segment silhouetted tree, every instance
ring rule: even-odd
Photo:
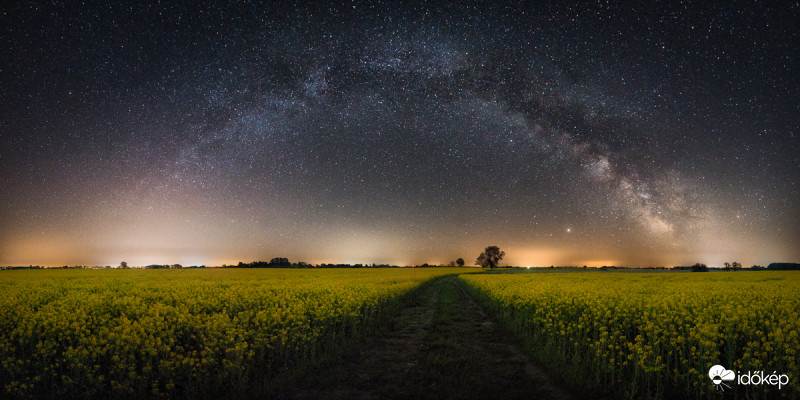
[[[456,261],[456,265],[459,267],[463,267],[465,263],[466,262],[462,259],[464,258],[458,258]]]
[[[693,272],[708,272],[708,268],[707,265],[700,263],[696,263],[691,267]]]
[[[498,246],[488,246],[485,251],[480,254],[475,264],[480,266],[484,268],[488,267],[492,269],[498,266],[499,262],[505,256],[505,252],[500,250]]]
[[[127,262],[123,261],[120,264],[119,268],[123,269],[127,269],[128,267],[128,266]]]
[[[278,257],[274,257],[270,262],[270,266],[290,267],[292,265],[291,264],[287,258]]]
[[[743,266],[739,263],[734,261],[734,262],[731,263],[727,262],[724,263],[725,267],[726,270],[730,270],[737,271],[741,269],[742,267]]]

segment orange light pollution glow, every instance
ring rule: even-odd
[[[646,240],[622,236],[610,237],[593,237],[574,228],[563,229],[559,232],[480,232],[476,226],[461,230],[432,227],[380,229],[378,224],[366,230],[354,224],[326,229],[313,225],[292,227],[291,219],[277,213],[269,219],[273,223],[260,226],[254,221],[241,223],[225,215],[213,216],[211,210],[191,208],[182,211],[171,207],[163,212],[148,206],[140,208],[142,214],[121,216],[115,207],[105,211],[120,216],[118,224],[101,224],[109,216],[102,214],[88,215],[82,224],[72,225],[71,233],[59,232],[46,223],[36,229],[4,236],[1,265],[118,265],[122,260],[134,265],[177,263],[188,265],[218,265],[269,259],[279,256],[315,264],[326,263],[417,265],[424,263],[445,265],[461,256],[469,266],[486,245],[497,244],[507,252],[503,265],[526,266],[661,266],[686,265],[701,261],[715,267],[729,260],[738,260],[746,265],[765,265],[771,261],[796,257],[795,249],[776,245],[767,237],[719,235],[712,232],[725,232],[724,226],[710,227],[686,241],[669,234],[654,233]]]

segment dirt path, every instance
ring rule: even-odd
[[[370,399],[374,398],[411,399],[570,399],[569,395],[552,384],[547,375],[528,359],[508,333],[500,327],[468,296],[457,282],[456,276],[437,278],[428,283],[404,309],[382,336],[357,351],[338,365],[331,367],[293,388],[289,397],[307,399]]]

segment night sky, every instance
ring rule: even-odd
[[[745,265],[800,261],[799,133],[800,105],[799,2],[740,2],[718,6],[705,1],[656,3],[642,8],[598,1],[584,6],[507,6],[494,2],[411,5],[391,2],[302,5],[295,3],[150,5],[104,1],[96,2],[18,2],[1,10],[0,30],[0,265],[102,265],[168,263],[216,265],[281,257],[313,263],[446,263],[462,256],[470,265],[487,245],[497,245],[507,253],[504,265],[666,266],[737,261]]]

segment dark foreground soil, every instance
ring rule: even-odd
[[[450,276],[432,280],[420,289],[388,327],[376,338],[361,346],[356,346],[343,357],[291,385],[284,394],[286,397],[302,399],[571,399],[570,395],[558,387],[547,374],[531,362],[508,332],[494,322],[473,299],[463,291],[456,277]]]

